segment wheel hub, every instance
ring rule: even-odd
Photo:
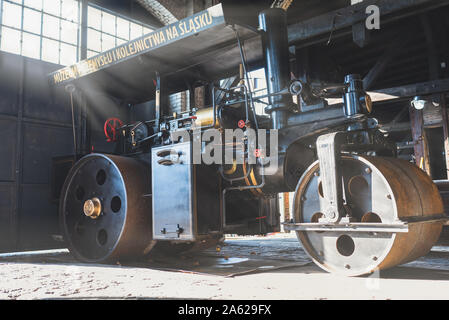
[[[102,209],[101,203],[100,199],[96,198],[90,199],[85,201],[83,208],[84,214],[92,219],[96,219],[100,216]]]

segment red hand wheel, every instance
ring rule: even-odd
[[[108,142],[113,142],[117,141],[117,130],[123,126],[123,122],[120,119],[116,118],[110,118],[105,122],[104,127],[104,132]]]

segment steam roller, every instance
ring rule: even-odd
[[[76,87],[76,93],[89,102],[89,90],[104,75],[108,81],[111,75],[133,85],[117,88],[115,82],[105,81],[101,87],[111,94],[129,108],[121,110],[126,119],[142,116],[131,124],[112,117],[105,124],[107,141],[111,144],[107,152],[116,154],[82,154],[67,176],[60,198],[60,214],[61,228],[68,247],[75,257],[84,262],[103,263],[137,259],[152,253],[204,249],[219,242],[224,234],[263,235],[281,231],[278,194],[295,191],[293,220],[283,222],[284,230],[295,231],[306,252],[317,265],[327,271],[348,276],[359,276],[403,264],[425,255],[438,240],[444,222],[448,221],[438,189],[426,173],[408,161],[397,158],[398,145],[373,116],[373,103],[365,88],[361,75],[349,74],[337,82],[303,77],[292,80],[286,11],[272,7],[260,13],[258,30],[228,24],[221,4],[197,14],[210,17],[211,24],[192,34],[173,40],[85,74],[86,61],[54,74],[51,80]],[[255,100],[247,74],[249,69],[241,39],[256,38],[254,53],[260,54],[256,61],[263,61],[267,83],[267,96],[257,95],[257,101],[267,104],[263,114],[256,113]],[[194,89],[200,83],[211,90],[201,105],[178,113],[169,112],[168,98],[172,94]],[[229,59],[233,50],[227,51],[219,63],[226,63],[232,80],[222,89],[223,65],[213,72],[216,60],[208,58],[216,48],[231,48],[231,43],[238,53],[236,59]],[[192,79],[198,68],[210,71],[210,79]],[[169,52],[174,53],[161,70],[160,59],[148,59],[149,56],[164,57]],[[192,51],[191,56],[179,48],[197,47],[208,56]],[[99,103],[101,110],[111,110],[110,118],[116,108],[106,108],[113,102]],[[155,101],[141,115],[140,103]],[[62,80],[75,69],[79,70],[76,79]],[[341,98],[342,103],[329,106],[328,98]],[[308,63],[298,58],[297,65],[305,67]],[[96,110],[96,104],[87,103],[86,107]],[[89,142],[80,150],[92,150]],[[89,131],[86,141],[95,142]],[[125,70],[132,70],[127,78]],[[237,66],[241,74],[236,77]]]
[[[443,224],[437,219],[443,212],[443,203],[437,188],[427,174],[407,161],[391,158],[346,155],[341,158],[341,181],[344,201],[343,206],[346,222],[327,227],[322,207],[325,207],[322,180],[320,173],[320,165],[318,161],[311,165],[299,182],[295,194],[294,218],[296,223],[315,226],[303,231],[297,231],[297,236],[306,252],[317,265],[329,272],[352,276],[367,274],[409,262],[427,254],[439,238]]]

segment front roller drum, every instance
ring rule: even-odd
[[[151,237],[151,201],[146,196],[150,191],[150,174],[147,166],[134,159],[102,154],[91,154],[80,160],[70,171],[62,190],[60,206],[60,221],[64,236],[71,253],[79,260],[92,263],[113,263],[119,260],[134,259],[141,257],[151,249],[154,244]]]
[[[437,188],[427,174],[407,161],[390,158],[349,156],[345,156],[340,159],[346,218],[355,223],[390,225],[401,222],[410,222],[407,233],[387,232],[315,231],[297,231],[297,235],[307,253],[315,263],[326,271],[351,276],[357,276],[407,263],[427,254],[439,238],[442,228],[442,222],[432,222],[432,217],[443,215],[443,204]],[[295,223],[319,223],[322,216],[323,194],[320,176],[319,164],[317,160],[305,173],[298,184],[295,195]]]

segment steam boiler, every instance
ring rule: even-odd
[[[396,158],[396,145],[379,128],[377,120],[371,116],[373,105],[358,74],[349,74],[337,84],[317,86],[292,76],[285,10],[273,8],[260,12],[258,29],[242,25],[226,15],[221,4],[50,75],[50,83],[67,90],[83,108],[88,123],[91,92],[101,92],[121,101],[124,109],[130,110],[140,102],[152,101],[153,117],[125,123],[113,120],[104,126],[115,152],[105,153],[92,152],[87,141],[80,158],[68,173],[60,196],[60,222],[67,245],[74,256],[84,262],[107,263],[143,257],[157,250],[164,252],[200,249],[216,244],[225,234],[257,235],[280,231],[278,193],[295,192],[292,220],[284,222],[284,228],[295,232],[305,251],[317,265],[328,271],[349,276],[363,275],[411,261],[427,254],[438,239],[446,218],[438,189],[426,173],[410,162]],[[169,113],[166,96],[190,88],[198,81],[210,91],[210,104],[177,113]],[[248,72],[257,67],[265,67],[268,92],[263,98],[254,96]],[[222,88],[219,80],[240,71],[239,81],[234,87]],[[255,113],[254,102],[266,100],[265,116]],[[324,99],[330,96],[342,98],[343,103],[330,107]]]

